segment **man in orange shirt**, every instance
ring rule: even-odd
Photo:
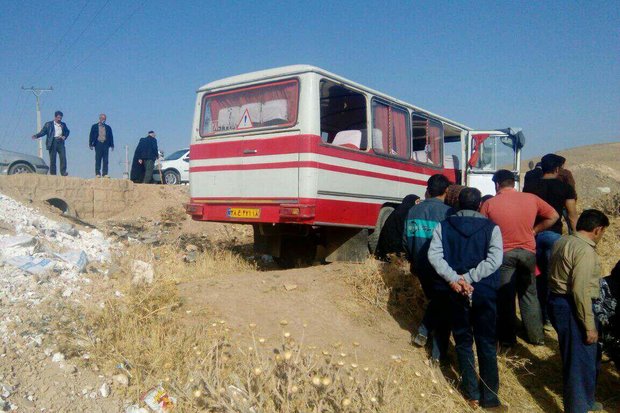
[[[502,347],[509,347],[515,344],[517,327],[515,296],[518,295],[520,312],[528,341],[533,344],[544,344],[544,334],[540,306],[537,296],[535,277],[536,253],[535,234],[551,227],[559,218],[558,213],[547,203],[535,195],[514,190],[515,178],[513,172],[506,170],[498,170],[493,177],[497,195],[483,204],[480,212],[499,226],[502,234],[504,255],[500,271],[500,285],[497,297],[497,327],[498,341]]]

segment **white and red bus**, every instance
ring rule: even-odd
[[[271,254],[284,264],[291,264],[296,257],[311,260],[316,255],[328,260],[359,259],[368,253],[369,237],[372,248],[384,220],[405,195],[414,194],[423,197],[428,176],[438,173],[446,174],[453,182],[479,187],[485,193],[494,193],[490,178],[498,168],[508,168],[519,174],[520,149],[524,140],[521,132],[510,130],[474,131],[468,127],[313,66],[295,65],[235,76],[209,83],[198,89],[190,150],[190,202],[185,208],[194,220],[253,224],[256,252]],[[455,154],[446,155],[445,144],[457,142]]]

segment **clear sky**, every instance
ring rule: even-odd
[[[94,153],[88,150],[88,132],[100,112],[105,112],[114,131],[116,150],[110,157],[111,176],[122,176],[125,145],[129,145],[131,158],[137,140],[151,129],[156,130],[160,147],[168,154],[189,144],[196,89],[205,83],[231,75],[291,64],[312,64],[475,128],[523,127],[526,139],[525,157],[574,146],[620,140],[620,2],[533,1],[447,1],[391,2],[345,1],[329,2],[271,1],[249,2],[222,1],[98,0],[48,1],[2,1],[0,16],[0,147],[36,154],[36,145],[30,138],[36,126],[35,98],[20,86],[54,87],[54,92],[42,95],[42,121],[51,120],[56,109],[63,110],[71,135],[67,143],[69,175],[94,176]]]

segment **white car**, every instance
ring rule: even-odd
[[[189,149],[183,149],[174,152],[171,154],[157,161],[153,175],[153,180],[157,182],[161,182],[160,173],[160,169],[163,176],[163,183],[171,185],[185,183],[189,182]]]

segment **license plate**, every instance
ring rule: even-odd
[[[257,219],[260,218],[260,208],[227,208],[226,215],[231,218]]]

